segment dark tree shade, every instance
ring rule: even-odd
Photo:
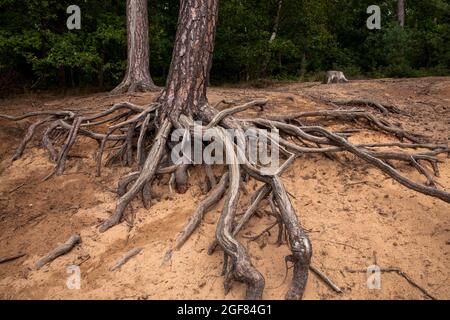
[[[450,6],[448,0],[423,1],[419,0],[387,0],[378,2],[382,13],[382,30],[368,30],[366,26],[367,8],[373,1],[365,0],[331,1],[325,0],[220,0],[214,59],[212,65],[211,80],[212,84],[256,80],[261,78],[319,80],[325,70],[340,69],[350,76],[365,75],[373,77],[394,76],[450,75],[450,52],[448,48],[450,29]],[[66,26],[66,9],[73,2],[62,0],[32,1],[2,0],[0,4],[0,90],[15,87],[19,90],[54,88],[57,84],[61,87],[98,87],[102,90],[112,89],[124,79],[138,78],[133,82],[148,84],[145,65],[139,75],[129,75],[127,59],[127,32],[126,1],[94,0],[79,2],[82,16],[81,30],[68,30]],[[130,59],[129,64],[150,59],[150,72],[153,79],[160,86],[165,84],[169,70],[176,33],[180,1],[158,0],[148,0],[140,5],[142,9],[137,10],[143,30],[147,21],[144,6],[148,2],[149,45],[143,45],[139,51],[145,57],[145,48],[149,48],[149,58]],[[404,28],[400,27],[397,11],[404,12]],[[407,9],[397,10],[402,1]]]

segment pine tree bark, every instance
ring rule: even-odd
[[[405,26],[405,0],[398,0],[397,3],[397,15],[398,21],[400,26],[403,27]]]
[[[165,89],[160,95],[159,100],[163,105],[162,112],[162,117],[169,117],[175,125],[181,113],[188,115],[193,115],[199,112],[204,105],[208,103],[206,95],[212,61],[218,13],[218,0],[182,0],[180,7],[178,26],[171,64]]]
[[[150,74],[149,65],[149,45],[147,0],[127,0],[127,45],[128,49],[127,60],[127,70],[124,78],[120,85],[113,90],[111,94],[117,94],[150,91],[158,89],[153,82]]]

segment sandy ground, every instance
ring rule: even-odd
[[[243,299],[245,287],[237,282],[225,297],[221,273],[222,253],[207,256],[206,250],[215,233],[215,225],[220,213],[220,204],[207,214],[202,225],[181,250],[174,253],[171,265],[161,266],[164,254],[204,195],[200,187],[205,178],[203,172],[197,168],[191,169],[190,188],[186,194],[171,194],[167,187],[167,176],[154,183],[154,204],[146,211],[137,199],[133,204],[134,221],[130,215],[124,223],[103,234],[97,231],[98,224],[110,214],[117,198],[114,192],[119,178],[132,170],[124,167],[104,168],[102,178],[94,178],[94,158],[96,144],[80,138],[71,154],[65,175],[42,182],[52,167],[38,139],[33,140],[22,158],[12,164],[10,160],[30,121],[16,123],[0,120],[0,257],[22,252],[28,255],[13,262],[0,264],[0,299]],[[345,268],[364,269],[375,263],[382,267],[398,267],[439,299],[450,299],[450,205],[406,189],[372,167],[348,155],[341,155],[342,163],[334,162],[322,156],[303,156],[282,176],[302,223],[309,232],[314,248],[313,264],[324,272],[343,289],[344,294],[337,295],[313,274],[309,280],[304,299],[426,299],[422,293],[397,274],[382,274],[381,290],[368,290],[365,275],[348,273]],[[243,101],[266,96],[271,100],[266,112],[281,113],[291,110],[311,110],[328,107],[306,98],[311,95],[333,99],[366,98],[392,103],[411,113],[412,117],[394,116],[392,121],[442,143],[448,143],[450,136],[450,78],[428,78],[422,79],[359,81],[341,85],[300,84],[296,83],[277,85],[266,89],[212,88],[209,92],[210,103],[224,98]],[[257,234],[272,223],[272,219],[265,215],[252,219],[239,238],[249,249],[253,263],[266,277],[265,299],[283,299],[290,281],[284,281],[285,271],[284,257],[289,253],[287,246],[276,246],[276,230],[255,243],[243,236]],[[154,94],[113,97],[102,94],[62,97],[47,95],[23,96],[0,101],[0,113],[19,114],[27,111],[63,108],[91,110],[106,108],[115,102],[127,100],[140,104],[148,103]],[[34,267],[36,261],[75,233],[79,233],[84,241],[72,251],[38,271]],[[67,289],[67,265],[81,264],[81,290]],[[143,251],[119,270],[112,272],[108,269],[126,252],[141,246]],[[373,141],[391,141],[391,137],[365,130],[351,138],[352,142]],[[450,160],[444,156],[439,183],[450,191]],[[399,170],[420,181],[424,180],[405,165],[399,165]],[[242,209],[248,204],[248,196],[242,199]],[[255,186],[251,181],[246,187],[251,192]],[[244,116],[256,115],[256,110]],[[331,122],[329,127],[340,127]]]

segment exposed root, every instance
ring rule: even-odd
[[[112,95],[119,95],[123,94],[139,92],[156,92],[162,90],[151,81],[144,81],[134,82],[129,79],[126,79],[114,89],[109,93]]]
[[[187,184],[188,182],[188,170],[191,165],[189,164],[183,164],[178,167],[174,174],[175,180],[176,189],[178,193],[182,194],[186,193],[186,192],[188,188]]]
[[[206,198],[205,198],[197,208],[195,212],[191,217],[181,233],[180,233],[175,241],[175,243],[172,247],[166,254],[166,258],[164,262],[171,258],[173,251],[181,250],[181,248],[193,233],[199,226],[204,216],[211,207],[221,200],[225,193],[228,183],[229,177],[228,173],[225,173],[219,182]]]
[[[250,240],[251,241],[256,241],[262,237],[266,234],[268,234],[270,237],[270,232],[274,227],[278,225],[278,221],[277,221],[265,229],[257,235],[253,236],[243,236],[246,238]]]
[[[0,257],[0,264],[6,263],[9,262],[14,261],[23,257],[27,255],[26,253],[21,253],[19,254],[18,254],[11,256]]]
[[[237,235],[248,222],[253,215],[255,214],[258,209],[260,204],[270,193],[271,189],[269,185],[265,185],[259,189],[255,194],[251,202],[252,203],[241,218],[233,230],[233,236],[236,237]],[[213,254],[218,245],[217,240],[214,240],[212,244],[209,247],[208,252],[209,256]]]
[[[396,106],[391,104],[383,104],[376,101],[369,100],[365,100],[361,99],[362,100],[350,100],[336,101],[332,101],[328,100],[327,102],[333,104],[331,105],[344,106],[354,106],[358,107],[361,106],[365,106],[373,108],[379,111],[384,115],[387,116],[391,113],[399,114],[408,115],[408,114],[400,109]]]
[[[390,134],[394,134],[399,140],[407,139],[415,143],[421,143],[423,139],[422,136],[408,132],[390,123],[384,119],[380,119],[370,113],[363,110],[326,110],[322,111],[302,112],[284,115],[277,115],[267,116],[266,119],[282,122],[290,121],[302,118],[308,118],[312,117],[316,118],[333,119],[347,121],[366,120],[373,129]]]
[[[286,299],[291,300],[297,300],[302,298],[307,283],[309,266],[311,261],[312,253],[312,247],[309,239],[305,232],[299,223],[298,218],[292,205],[288,195],[279,177],[274,177],[272,180],[272,187],[275,201],[280,211],[289,239],[290,248],[293,254],[285,258],[294,264],[294,273],[291,286],[286,296]]]
[[[205,189],[207,191],[208,191],[215,187],[217,183],[217,181],[213,171],[210,165],[205,165],[204,168],[205,168],[205,172],[207,179],[207,185]]]
[[[118,260],[116,262],[110,269],[110,271],[114,271],[121,268],[124,265],[131,259],[139,254],[143,249],[144,248],[137,248],[128,252],[122,257]]]
[[[357,100],[328,103],[333,106],[344,105],[357,106],[366,105],[383,113],[384,117],[380,118],[365,110],[327,110],[267,116],[263,118],[242,119],[234,118],[234,114],[255,107],[263,108],[268,100],[262,99],[241,105],[231,107],[220,112],[207,104],[194,114],[181,114],[177,120],[171,119],[163,109],[164,103],[158,102],[143,107],[124,102],[96,114],[76,114],[71,111],[34,112],[16,117],[0,115],[0,118],[17,121],[33,117],[44,117],[30,126],[13,158],[19,159],[39,127],[44,126],[42,142],[55,166],[53,174],[60,175],[64,172],[69,154],[79,136],[94,140],[99,144],[96,161],[96,174],[100,175],[103,162],[109,167],[117,163],[132,167],[131,172],[120,180],[117,191],[119,198],[114,212],[98,229],[103,232],[120,223],[134,198],[141,196],[144,207],[150,208],[152,203],[151,189],[153,181],[161,175],[171,175],[169,189],[184,193],[188,187],[188,170],[193,163],[172,163],[168,153],[174,147],[168,138],[174,129],[185,128],[187,137],[197,139],[198,132],[194,128],[194,120],[201,121],[200,132],[210,129],[217,133],[215,138],[224,143],[227,159],[231,161],[221,179],[217,181],[211,166],[204,165],[207,195],[187,223],[166,255],[166,262],[175,250],[179,250],[199,226],[205,214],[226,195],[224,206],[216,230],[216,238],[207,251],[211,255],[218,246],[223,250],[224,260],[225,291],[231,290],[232,281],[241,281],[247,285],[246,298],[251,299],[262,299],[266,280],[254,266],[247,250],[238,240],[239,234],[263,204],[270,204],[270,214],[276,218],[276,222],[264,231],[261,235],[278,225],[277,245],[287,242],[291,252],[284,260],[293,263],[293,276],[286,299],[298,299],[303,296],[308,278],[308,271],[312,270],[336,292],[342,292],[327,276],[311,266],[312,245],[290,200],[292,196],[286,189],[280,177],[297,158],[305,154],[321,154],[334,161],[339,161],[338,153],[348,153],[376,167],[401,184],[416,191],[450,203],[450,194],[438,188],[440,154],[450,153],[448,146],[428,143],[425,137],[407,131],[386,120],[388,113],[404,114],[398,108],[369,101]],[[279,147],[284,163],[278,168],[266,168],[246,161],[246,138],[243,132],[248,129],[278,129],[281,137],[276,142],[267,133],[264,137],[270,144]],[[347,139],[354,133],[362,129],[349,129],[342,132],[332,132],[319,124],[331,120],[355,123],[397,138],[400,142],[353,144]],[[243,215],[237,217],[237,211],[242,192],[246,191],[244,185],[251,178],[261,183],[259,189],[253,194]],[[79,236],[74,236],[67,243],[39,261],[38,268],[69,251],[80,241]],[[419,172],[426,179],[424,183],[413,181],[394,166],[399,162]],[[302,125],[301,120],[313,118],[317,125],[311,126]],[[139,253],[138,249],[128,253],[120,262],[124,262]],[[107,126],[106,133],[98,133],[93,130],[101,126]],[[235,137],[230,137],[226,129],[234,129],[237,133]]]
[[[307,140],[307,141],[325,145],[332,145],[337,147],[315,148],[300,147],[282,138],[280,143],[298,154],[307,153],[321,153],[330,152],[347,151],[355,155],[361,159],[377,167],[385,173],[403,185],[418,192],[438,198],[446,202],[450,202],[450,193],[425,185],[415,182],[404,176],[384,160],[388,159],[403,160],[410,162],[418,157],[424,159],[437,163],[437,159],[428,156],[430,154],[417,154],[412,156],[407,154],[395,153],[376,153],[368,151],[366,148],[355,145],[339,135],[334,134],[322,127],[299,127],[276,121],[262,120],[257,119],[253,122],[269,127],[274,127],[286,132],[291,135],[295,135],[298,138]],[[437,145],[432,154],[448,153],[449,149]],[[421,170],[418,171],[423,174]]]
[[[212,120],[210,122],[207,127],[209,128],[213,128],[214,127],[227,117],[237,113],[242,112],[248,109],[255,107],[261,107],[266,105],[268,101],[267,99],[260,99],[262,100],[257,100],[247,103],[243,105],[234,107],[232,108],[226,109],[216,114]]]
[[[118,201],[114,214],[100,226],[99,231],[104,232],[119,223],[123,215],[126,208],[133,199],[142,189],[145,184],[150,182],[157,171],[162,157],[165,150],[165,146],[172,126],[168,120],[165,120],[162,125],[151,149],[147,157],[147,159],[139,176],[128,192],[121,197]]]
[[[59,176],[63,174],[65,167],[65,162],[67,158],[68,154],[69,151],[75,142],[76,138],[82,122],[83,121],[83,117],[76,117],[73,124],[71,129],[68,134],[67,139],[61,150],[57,160],[57,163],[55,168],[54,173]]]
[[[310,265],[310,270],[314,272],[317,276],[333,290],[337,293],[339,294],[343,293],[342,289],[335,284],[332,280],[317,268],[312,265]]]
[[[22,155],[27,145],[32,139],[34,135],[37,128],[43,124],[52,120],[53,117],[50,117],[43,120],[40,120],[31,125],[28,129],[26,134],[15,153],[12,160],[14,161],[19,159]]]
[[[57,258],[71,251],[75,246],[81,242],[81,237],[77,234],[76,234],[71,237],[70,237],[68,241],[62,245],[58,247],[42,258],[36,263],[36,269],[40,269],[47,264],[51,262]]]
[[[281,219],[281,214],[280,214],[278,209],[273,199],[273,194],[272,196],[269,200],[269,202],[271,209],[271,215],[275,217],[276,218],[279,231],[278,234],[277,244],[280,246],[283,244],[283,234],[285,234],[285,230],[282,218]]]
[[[244,246],[235,239],[232,233],[234,220],[240,195],[240,180],[241,174],[237,156],[234,150],[234,144],[226,135],[218,129],[218,132],[222,134],[222,139],[225,144],[225,151],[232,157],[230,162],[229,169],[230,175],[229,190],[219,222],[216,230],[216,237],[218,242],[227,255],[231,257],[232,261],[232,266],[227,274],[225,282],[225,290],[228,291],[232,280],[237,280],[247,284],[246,298],[249,300],[258,300],[262,298],[265,282],[264,278],[260,272],[252,265],[250,258]]]
[[[415,282],[409,275],[404,272],[399,268],[392,267],[394,268],[382,268],[379,270],[383,273],[396,273],[402,277],[409,283],[420,291],[427,297],[432,300],[438,300],[435,296],[430,293],[424,288]],[[367,273],[367,270],[361,270],[345,269],[346,272],[353,273]]]
[[[151,182],[145,183],[142,189],[142,200],[144,208],[148,210],[151,206],[151,201],[152,197],[151,192]]]

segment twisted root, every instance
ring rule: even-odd
[[[188,169],[193,164],[165,164],[171,146],[168,138],[174,128],[184,128],[196,139],[193,119],[200,120],[204,125],[200,132],[209,129],[215,130],[217,138],[223,142],[228,159],[234,160],[226,167],[221,179],[217,181],[211,166],[204,165],[210,192],[200,204],[165,256],[165,262],[183,245],[201,224],[204,215],[225,196],[225,200],[220,218],[217,224],[216,237],[207,252],[212,255],[218,246],[224,251],[225,290],[229,291],[234,280],[244,282],[247,286],[246,299],[262,299],[266,280],[253,265],[247,249],[237,239],[238,235],[268,198],[272,215],[276,216],[279,228],[278,245],[282,244],[283,232],[287,234],[287,243],[292,253],[284,259],[294,264],[291,284],[286,299],[300,299],[304,294],[311,262],[312,246],[280,177],[299,156],[306,154],[322,154],[336,161],[338,153],[347,152],[376,167],[401,184],[416,191],[450,203],[450,193],[439,189],[435,177],[439,176],[439,154],[450,153],[449,146],[427,143],[424,137],[404,130],[364,110],[327,110],[279,115],[268,115],[263,118],[242,119],[234,118],[235,114],[254,107],[265,107],[267,100],[261,99],[218,112],[215,107],[206,105],[194,115],[181,115],[177,124],[167,118],[158,118],[162,107],[159,102],[143,107],[128,103],[119,103],[104,111],[91,115],[76,114],[71,111],[59,111],[33,112],[17,117],[0,115],[4,119],[18,121],[33,117],[46,117],[31,124],[13,157],[14,161],[21,157],[27,145],[40,127],[47,125],[43,133],[42,142],[55,166],[51,175],[61,175],[64,171],[69,153],[79,135],[96,141],[99,145],[96,162],[96,175],[100,175],[105,151],[111,151],[105,164],[110,165],[120,161],[136,169],[121,179],[117,192],[119,197],[114,214],[100,225],[99,231],[104,232],[120,223],[132,200],[141,194],[145,208],[151,206],[151,184],[160,175],[170,174],[178,192],[187,191]],[[278,129],[281,135],[277,142],[266,136],[271,144],[276,144],[287,159],[279,169],[272,170],[239,161],[246,152],[244,130],[251,128]],[[381,131],[400,140],[401,142],[354,144],[348,141],[351,131],[334,133],[322,126],[304,126],[300,120],[314,118],[316,122],[332,120],[358,122],[368,129]],[[242,216],[235,217],[240,201],[243,181],[249,177],[263,184],[252,196],[250,204]],[[392,160],[405,163],[426,178],[426,183],[417,182],[407,177],[394,167]],[[359,105],[364,102],[382,112],[385,116],[392,112],[401,113],[397,108],[361,101],[354,101],[349,105]],[[58,152],[55,146],[62,133],[67,135]],[[97,133],[93,129],[109,123],[106,133]],[[225,129],[234,129],[239,133],[232,139]],[[391,148],[387,152],[382,148]],[[431,165],[431,170],[424,165]],[[411,142],[405,143],[404,138]]]

